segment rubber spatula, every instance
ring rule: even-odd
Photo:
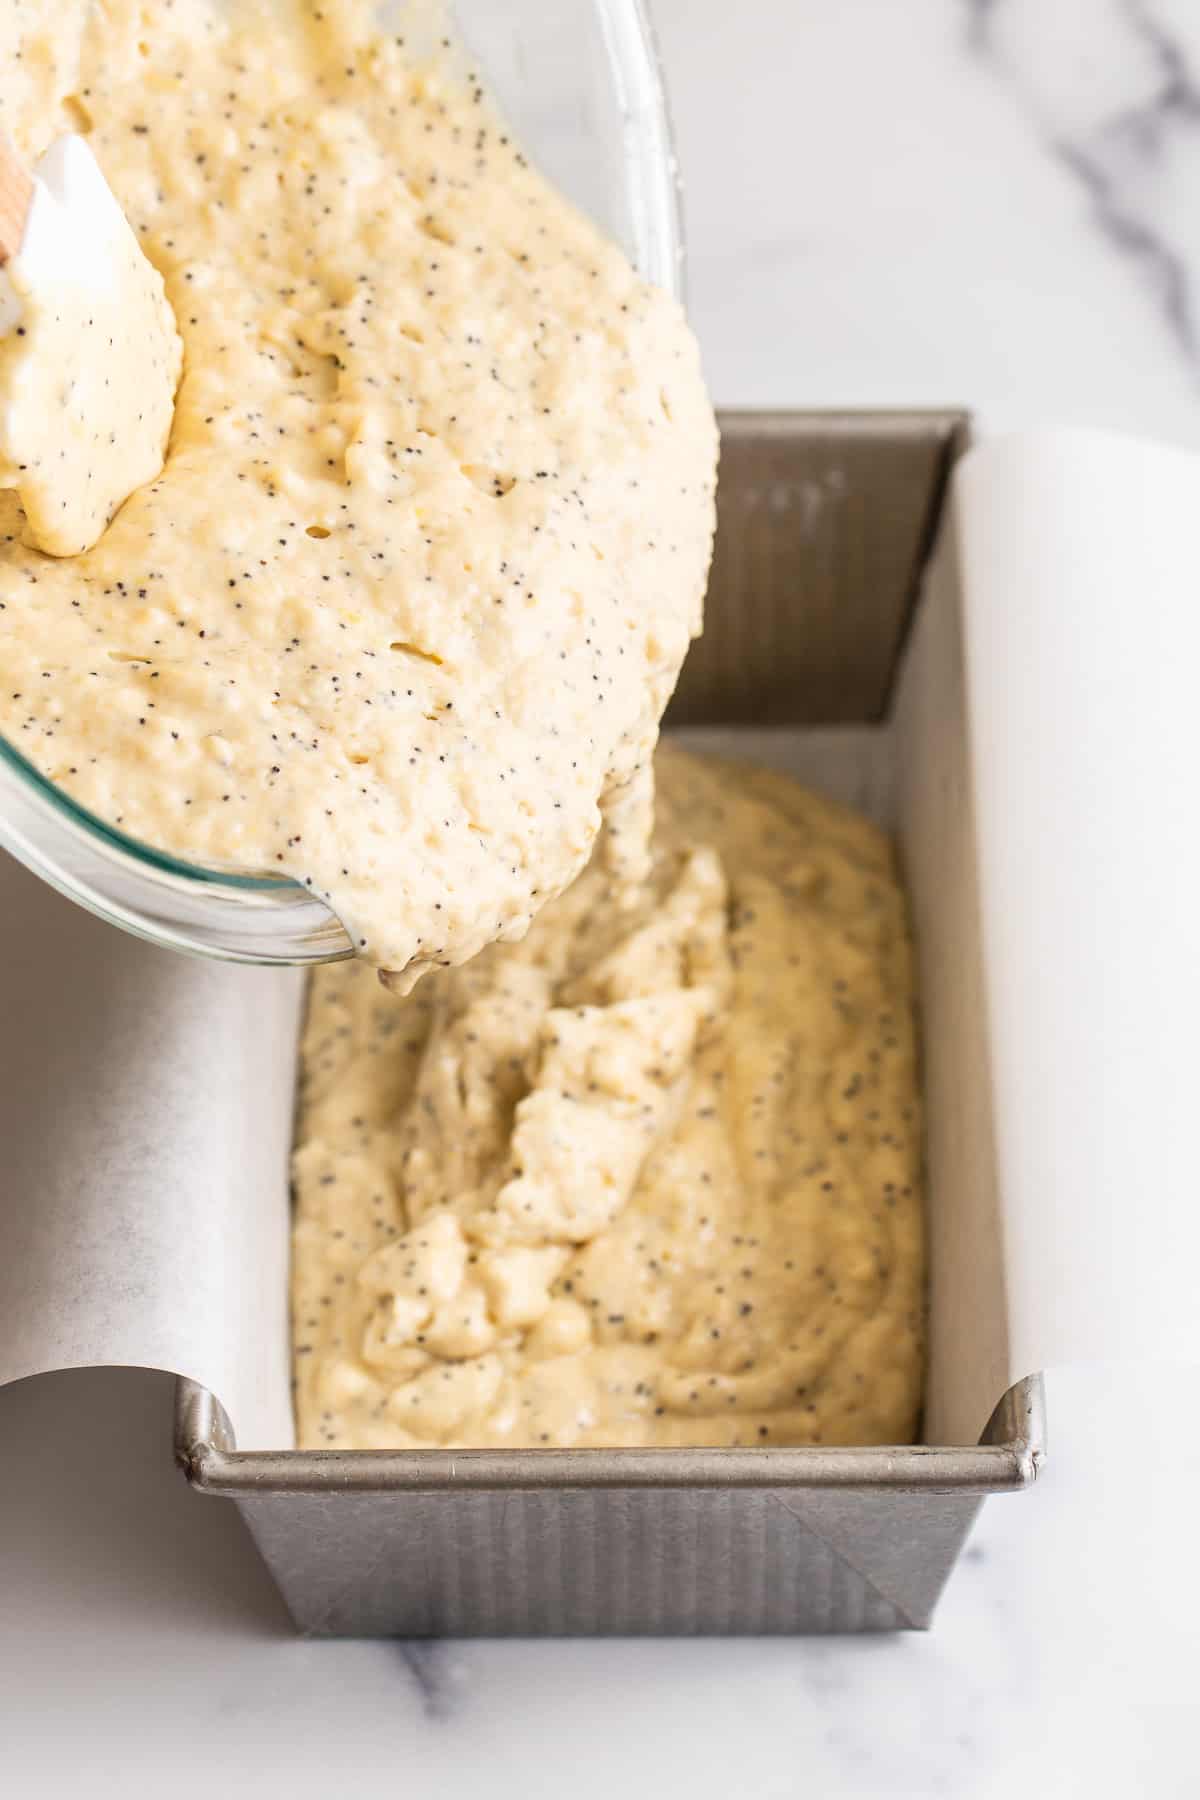
[[[50,555],[70,556],[92,548],[128,497],[162,471],[182,361],[182,347],[161,275],[148,261],[86,142],[76,134],[59,138],[29,171],[0,133],[0,486],[16,488],[25,514],[27,542]]]

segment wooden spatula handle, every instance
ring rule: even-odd
[[[24,235],[26,220],[33,192],[33,181],[8,138],[0,132],[0,267],[19,251]]]

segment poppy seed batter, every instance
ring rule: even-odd
[[[515,938],[586,863],[602,820],[616,884],[634,885],[645,869],[656,727],[699,619],[712,533],[716,435],[693,340],[677,305],[636,278],[624,257],[533,171],[452,49],[426,55],[383,33],[362,0],[179,0],[149,9],[137,0],[14,0],[0,23],[5,122],[28,157],[65,128],[83,128],[150,261],[163,273],[185,352],[166,467],[127,501],[95,549],[60,564],[27,547],[16,496],[0,495],[0,731],[44,774],[121,831],[190,862],[292,876],[332,903],[361,954],[407,986],[429,964],[462,962],[493,940]]]
[[[522,945],[492,947],[465,969],[436,973],[401,1005],[352,963],[320,970],[312,980],[295,1169],[293,1318],[299,1440],[310,1447],[821,1444],[909,1442],[916,1430],[922,1371],[922,1212],[912,973],[905,909],[888,840],[871,825],[777,774],[694,758],[668,747],[659,752],[654,870],[637,908],[622,912],[595,866],[541,914]]]

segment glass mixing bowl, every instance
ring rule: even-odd
[[[458,31],[525,148],[548,176],[619,243],[645,278],[677,294],[681,283],[681,242],[676,171],[660,68],[643,0],[456,0],[452,9]],[[0,844],[51,885],[104,918],[153,942],[197,954],[256,964],[318,963],[351,955],[350,942],[340,922],[319,900],[293,882],[253,877],[182,863],[122,834],[70,800],[0,737]],[[405,15],[404,0],[391,0],[384,9],[391,23]]]

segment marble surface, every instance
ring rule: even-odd
[[[0,1394],[0,1790],[15,1795],[348,1795],[385,1792],[518,1796],[558,1781],[579,1800],[610,1793],[983,1799],[1021,1788],[1050,1798],[1193,1795],[1200,1562],[1193,1520],[1200,1456],[1192,1377],[1143,1378],[1127,1371],[1050,1380],[1051,1462],[1033,1494],[990,1501],[930,1636],[867,1641],[460,1645],[314,1644],[295,1641],[235,1514],[186,1490],[167,1460],[169,1390],[160,1378],[103,1371],[27,1384]],[[688,190],[691,303],[717,399],[724,404],[970,404],[990,430],[1059,417],[1200,443],[1200,8],[1184,0],[655,0]]]
[[[1134,429],[1182,443],[1200,440],[1200,16],[1192,0],[847,0],[756,0],[737,8],[712,0],[659,0],[654,9],[669,75],[687,196],[690,302],[717,397],[725,403],[817,405],[967,403],[996,431],[1047,417]]]

